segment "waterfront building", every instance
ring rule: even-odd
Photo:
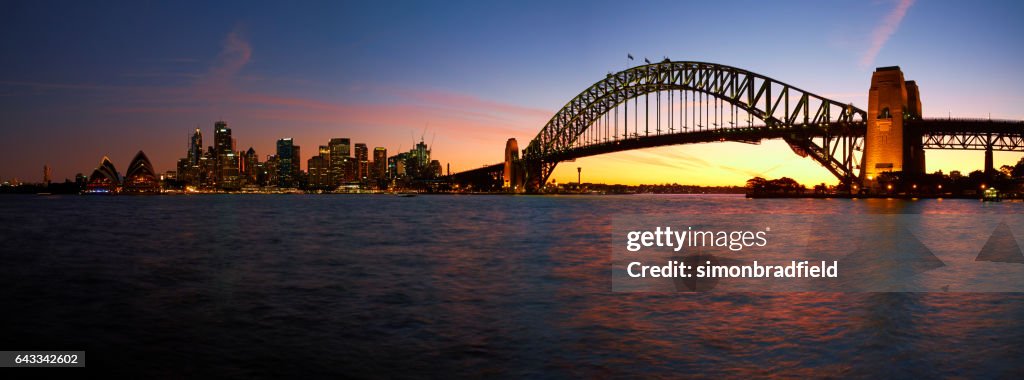
[[[156,193],[160,192],[160,185],[154,169],[148,157],[140,150],[135,156],[131,162],[126,172],[123,183],[123,191],[134,193]]]
[[[354,161],[356,172],[355,179],[358,181],[365,181],[369,179],[369,163],[368,150],[366,144],[362,143],[356,143],[354,151],[355,153],[355,157]]]
[[[442,176],[442,167],[439,160],[431,160],[429,165],[427,167],[426,173],[424,173],[424,178],[437,178]]]
[[[218,163],[216,158],[216,154],[213,147],[207,147],[206,151],[200,159],[198,182],[199,187],[207,189],[214,189],[218,188],[219,184],[217,176]]]
[[[279,163],[276,155],[268,155],[266,161],[262,163],[262,170],[258,179],[261,186],[277,186],[279,183]]]
[[[203,138],[201,133],[200,128],[196,128],[194,132],[190,138],[189,144],[188,155],[186,158],[189,164],[194,166],[198,165],[203,153]]]
[[[122,183],[120,175],[108,157],[104,156],[101,162],[89,177],[86,187],[86,192],[101,193],[115,193],[119,191]]]
[[[328,162],[322,155],[312,156],[307,162],[308,184],[309,188],[324,189],[330,187],[330,184],[328,180],[329,167]]]
[[[284,138],[277,141],[277,151],[276,149],[278,179],[277,183],[278,187],[285,188],[291,188],[297,186],[298,174],[297,169],[299,165],[297,161],[299,147],[294,145],[292,138]]]
[[[240,160],[241,165],[240,172],[240,182],[247,184],[253,184],[257,182],[257,173],[259,165],[259,160],[254,148],[250,147],[247,151],[240,152]]]
[[[378,179],[387,178],[388,165],[387,152],[386,148],[382,147],[375,147],[373,154],[373,170],[371,170],[371,174],[373,177]]]
[[[214,150],[217,168],[215,172],[216,181],[215,182],[217,187],[225,189],[237,189],[239,186],[239,161],[234,148],[234,140],[232,137],[232,132],[225,121],[216,121],[214,128]]]
[[[347,167],[350,161],[350,139],[346,138],[332,138],[329,142],[329,177],[332,187],[339,185],[346,180]]]

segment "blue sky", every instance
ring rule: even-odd
[[[407,149],[421,136],[435,144],[435,157],[459,170],[501,161],[505,139],[515,136],[523,147],[561,106],[603,76],[646,58],[718,62],[754,71],[819,94],[864,107],[871,73],[876,66],[898,65],[921,86],[924,115],[1024,119],[1024,74],[1019,68],[1024,59],[1024,6],[1015,2],[899,1],[690,2],[565,2],[561,1],[427,2],[107,2],[5,1],[0,6],[0,142],[0,178],[40,179],[42,164],[51,164],[58,179],[89,171],[107,154],[122,168],[139,148],[147,152],[159,171],[171,170],[176,159],[183,156],[189,131],[199,125],[210,140],[213,122],[223,117],[233,129],[240,150],[253,146],[261,156],[271,154],[276,138],[294,137],[307,157],[331,137],[347,137],[395,152]],[[792,176],[803,182],[833,181],[825,170],[792,154],[785,145],[775,142],[739,149],[732,143],[672,147],[589,158],[558,168],[556,180],[575,179],[575,166],[585,166],[590,179],[617,182],[740,183],[751,175]],[[957,152],[929,152],[929,170],[980,169],[981,154]],[[997,163],[1015,162],[1019,155],[1000,154]],[[628,63],[627,52],[638,59]]]

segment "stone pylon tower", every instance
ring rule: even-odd
[[[902,172],[906,175],[917,175],[924,172],[925,163],[920,134],[905,127],[907,120],[921,117],[921,105],[918,87],[914,81],[906,81],[899,66],[877,68],[873,74],[869,93],[866,144],[864,158],[864,166],[860,172],[866,186],[874,186],[879,175],[885,172]]]
[[[520,156],[517,141],[514,137],[507,140],[505,151],[505,160],[503,174],[503,188],[515,192],[521,192],[525,190],[525,173],[521,165]]]

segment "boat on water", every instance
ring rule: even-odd
[[[983,202],[1001,202],[1002,199],[1000,193],[994,188],[989,188],[984,191],[982,199]]]

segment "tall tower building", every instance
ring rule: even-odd
[[[321,189],[329,187],[327,180],[328,168],[324,155],[317,155],[311,157],[307,162],[308,186],[312,188]]]
[[[921,117],[921,106],[918,89],[915,82],[905,80],[902,72],[898,66],[877,68],[873,74],[869,92],[865,154],[862,175],[867,186],[874,186],[879,175],[886,172],[901,172],[912,175],[924,172],[924,158],[920,135],[904,128],[906,119]]]
[[[277,162],[276,160],[278,174],[277,177],[278,181],[277,185],[282,188],[287,188],[294,187],[296,178],[293,172],[294,167],[293,163],[296,150],[292,138],[283,138],[277,141],[276,152]]]
[[[301,161],[300,146],[296,145],[293,145],[292,168],[291,166],[292,176],[297,183],[301,174]]]
[[[366,144],[362,143],[355,143],[355,153],[356,175],[356,180],[361,181],[365,180],[369,178],[369,165],[368,150]]]
[[[231,131],[226,122],[222,121],[216,121],[214,128],[214,147],[215,151],[218,155],[233,151]]]
[[[429,172],[428,166],[431,160],[430,157],[431,151],[425,142],[421,140],[420,142],[415,145],[413,149],[409,151],[405,165],[406,174],[414,178],[424,178]]]
[[[240,158],[241,169],[240,170],[240,177],[244,178],[246,183],[251,184],[255,183],[259,164],[258,156],[252,146],[246,151],[241,153]]]
[[[203,139],[202,134],[200,128],[196,128],[190,139],[188,154],[188,163],[191,165],[198,165],[201,158],[203,154]]]
[[[388,173],[387,152],[386,148],[382,147],[375,147],[373,155],[373,164],[374,170],[372,171],[375,178],[379,179],[388,177]]]
[[[217,169],[215,175],[217,186],[224,188],[234,188],[238,186],[239,166],[239,160],[234,150],[234,141],[232,137],[232,133],[226,122],[222,121],[216,121],[214,128],[214,151]]]
[[[329,168],[329,179],[333,187],[339,185],[346,180],[346,174],[350,159],[350,139],[346,138],[332,138],[329,142],[328,146],[330,151]]]

